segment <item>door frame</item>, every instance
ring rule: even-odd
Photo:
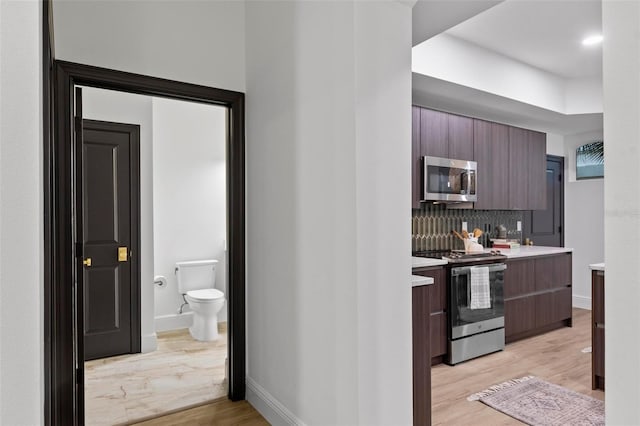
[[[140,125],[82,118],[82,131],[88,130],[123,133],[129,134],[129,154],[130,158],[129,169],[130,183],[129,187],[130,195],[130,216],[131,227],[129,248],[133,253],[129,261],[131,268],[131,278],[130,295],[131,301],[130,346],[130,353],[140,353],[142,336],[141,329],[141,287],[142,283],[140,258],[141,236],[141,205],[140,196],[141,192],[140,183]],[[83,144],[85,143],[83,133]]]
[[[74,273],[79,248],[73,239],[75,162],[74,141],[74,86],[79,85],[228,107],[227,170],[227,198],[229,275],[228,302],[228,320],[229,398],[234,401],[245,399],[246,362],[245,297],[245,173],[244,93],[237,92],[63,61],[54,60],[51,86],[45,90],[52,90],[51,126],[44,126],[44,235],[44,314],[45,424],[83,424],[84,384],[82,380],[82,365],[77,353],[83,337],[75,330],[76,310],[74,299]]]

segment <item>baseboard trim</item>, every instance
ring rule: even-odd
[[[153,333],[147,334],[142,336],[141,345],[141,352],[143,353],[147,353],[155,351],[157,348],[157,336],[155,332]]]
[[[175,314],[159,316],[155,317],[155,324],[156,332],[168,331],[181,329],[188,328],[192,325],[193,321],[193,312],[188,311],[182,314]]]
[[[591,310],[592,308],[592,302],[590,297],[581,296],[573,295],[572,298],[572,303],[573,307],[574,307]]]
[[[270,424],[277,425],[285,425],[304,426],[304,423],[288,409],[261,386],[248,376],[246,382],[247,400]]]

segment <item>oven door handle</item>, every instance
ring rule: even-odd
[[[451,273],[452,276],[457,276],[466,274],[470,272],[472,268],[481,267],[488,267],[490,272],[503,271],[507,269],[507,265],[503,263],[498,264],[482,265],[471,266],[452,268]]]

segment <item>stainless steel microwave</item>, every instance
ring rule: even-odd
[[[423,201],[452,202],[473,202],[477,201],[476,185],[477,171],[477,163],[473,161],[459,160],[427,156],[423,156],[424,172],[424,184]]]

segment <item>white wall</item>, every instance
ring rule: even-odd
[[[226,124],[226,108],[159,98],[153,98],[153,105],[153,190],[155,274],[167,277],[168,286],[155,289],[155,317],[158,331],[184,327],[184,322],[178,318],[177,310],[183,302],[177,286],[174,270],[176,261],[215,259],[219,261],[216,271],[216,288],[226,292],[226,253],[223,246],[226,235],[226,168],[225,164]],[[226,306],[219,315],[219,321],[226,321]],[[190,315],[183,315],[190,326]]]
[[[605,410],[607,425],[635,425],[640,423],[640,345],[637,335],[640,325],[640,310],[638,306],[640,298],[640,211],[640,169],[637,165],[640,161],[640,127],[637,120],[640,115],[640,39],[638,33],[640,26],[640,2],[630,1],[603,1],[603,69],[605,165],[605,252],[606,274],[605,318],[606,328],[605,339],[606,355],[605,364],[607,387],[605,394]]]
[[[565,246],[573,248],[573,305],[577,307],[591,309],[591,271],[587,265],[604,261],[604,179],[593,179],[577,181],[575,177],[576,157],[576,148],[586,143],[602,140],[603,132],[593,132],[567,136],[565,138]]]
[[[57,59],[70,61],[232,90],[244,91],[245,85],[244,24],[244,1],[229,0],[203,1],[192,0],[142,1],[111,1],[55,0],[54,5],[55,52]]]
[[[154,245],[153,222],[154,218],[153,205],[153,184],[152,163],[153,141],[152,110],[151,97],[88,87],[83,87],[83,116],[88,119],[108,121],[140,125],[140,209],[141,223],[140,230],[141,238],[140,257],[141,279],[141,318],[142,352],[149,352],[155,350],[157,346],[154,319],[154,287],[153,282],[154,266],[153,249]]]
[[[601,112],[603,103],[602,96],[602,77],[591,77],[589,78],[575,78],[566,80],[565,91],[565,112],[568,114],[584,114],[588,113]]]
[[[0,425],[35,425],[43,423],[43,246],[42,122],[41,57],[41,3],[33,1],[10,2],[1,0],[0,5]]]
[[[411,424],[411,335],[409,271],[410,231],[406,215],[410,208],[409,183],[410,135],[410,84],[411,8],[398,2],[289,2],[247,2],[247,125],[248,257],[248,398],[272,423],[343,424]]]
[[[413,71],[422,74],[481,90],[558,112],[565,112],[565,80],[551,73],[544,71],[449,35],[441,34],[413,47]],[[528,84],[521,84],[524,80]]]
[[[556,134],[547,132],[546,141],[546,152],[548,155],[565,156],[564,143],[564,136]]]

